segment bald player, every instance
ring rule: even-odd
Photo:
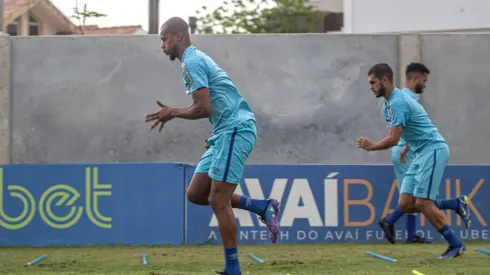
[[[209,148],[200,159],[190,184],[187,190],[187,197],[190,202],[199,205],[210,205],[217,218],[221,238],[224,246],[225,260],[225,266],[224,271],[218,274],[235,275],[241,274],[237,248],[237,226],[232,207],[250,211],[258,215],[271,231],[271,240],[275,244],[279,230],[279,223],[277,217],[279,210],[279,202],[274,199],[264,200],[254,199],[233,193],[241,179],[246,161],[255,146],[257,134],[254,113],[231,80],[229,76],[207,55],[191,44],[188,24],[182,19],[174,16],[164,23],[160,29],[161,47],[166,55],[173,61],[178,58],[181,62],[182,76],[188,94],[194,102],[187,108],[175,108],[167,106],[157,101],[161,110],[146,116],[145,122],[155,121],[150,130],[159,127],[159,133],[167,121],[176,118],[192,120],[208,118],[213,128],[213,136],[208,139]]]

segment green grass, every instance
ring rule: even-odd
[[[438,260],[435,258],[447,248],[444,244],[426,244],[422,245],[404,244],[323,244],[301,245],[243,245],[239,247],[240,257],[243,274],[289,274],[293,275],[302,274],[334,274],[338,275],[351,274],[373,275],[378,274],[410,274],[413,268],[426,275],[445,274],[490,274],[489,256],[474,251],[478,247],[490,250],[490,243],[481,243],[473,242],[467,244],[468,250],[461,258]],[[34,274],[38,275],[57,274],[116,274],[120,275],[133,274],[155,275],[166,274],[176,275],[181,274],[213,274],[212,270],[220,270],[223,265],[222,247],[214,245],[202,246],[155,246],[149,247],[123,246],[60,247],[38,248],[0,248],[0,274]],[[398,263],[391,263],[363,254],[367,249],[397,259]],[[49,255],[47,259],[31,267],[25,267],[23,264],[43,254]],[[258,264],[248,257],[250,251],[264,260],[265,264]],[[141,265],[141,253],[148,254],[148,265]]]

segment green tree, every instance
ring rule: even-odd
[[[87,4],[83,4],[83,10],[80,10],[78,0],[75,0],[74,14],[70,17],[72,17],[78,20],[78,26],[79,30],[82,35],[84,34],[85,23],[87,18],[96,18],[105,17],[108,15],[94,11],[91,11],[87,10]]]
[[[221,6],[210,12],[204,5],[197,13],[197,32],[205,34],[211,34],[216,33],[220,34],[257,33],[301,33],[314,32],[327,14],[317,10],[312,6],[307,4],[308,0],[225,0]]]

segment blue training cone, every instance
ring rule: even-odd
[[[48,257],[45,255],[43,255],[27,263],[26,266],[29,266],[34,265],[43,260]]]
[[[397,260],[380,254],[375,253],[370,251],[366,251],[366,254],[370,255],[375,257],[386,261],[393,262],[393,263],[397,261]]]
[[[252,253],[247,254],[249,255],[249,257],[261,264],[265,263],[264,262],[263,260],[256,256]]]
[[[490,251],[488,250],[483,249],[481,248],[477,248],[476,251],[484,254],[490,255]]]

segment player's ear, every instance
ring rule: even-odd
[[[176,39],[177,41],[181,41],[183,36],[183,33],[179,32],[177,32],[176,35]]]
[[[388,77],[386,76],[382,79],[384,79],[384,83],[385,85],[390,84],[390,81]]]

